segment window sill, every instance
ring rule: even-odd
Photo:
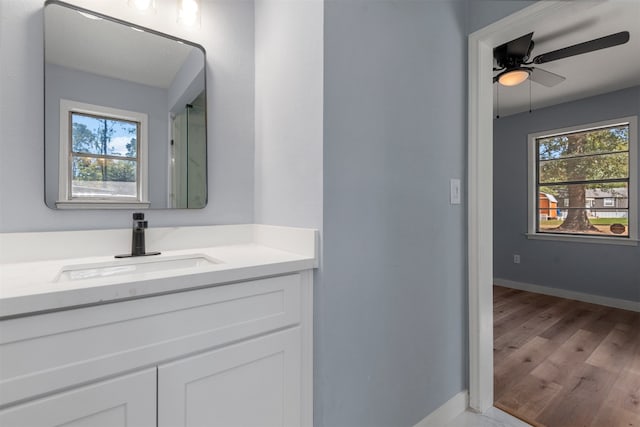
[[[638,240],[633,238],[600,237],[594,236],[561,235],[559,234],[525,233],[526,239],[535,240],[560,241],[566,242],[605,244],[627,246],[638,246]]]
[[[57,201],[55,206],[59,209],[140,209],[149,208],[151,202],[131,202],[109,201],[99,200],[101,201],[92,201],[83,200],[79,201]]]

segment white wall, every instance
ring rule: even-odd
[[[255,221],[259,223],[322,228],[323,121],[323,0],[255,0]]]
[[[204,1],[201,28],[189,31],[175,23],[175,1],[157,0],[157,14],[140,15],[126,6],[126,1],[102,0],[72,0],[71,3],[201,44],[207,50],[209,205],[202,210],[153,210],[147,214],[151,226],[166,226],[253,222],[254,146],[254,16],[253,0],[208,0]],[[44,203],[43,60],[43,0],[2,0],[0,12],[0,174],[0,232],[117,228],[129,227],[131,211],[61,211],[48,209]]]

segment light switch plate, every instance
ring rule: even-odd
[[[459,179],[451,179],[450,182],[450,203],[453,204],[460,204],[461,202],[461,180]]]

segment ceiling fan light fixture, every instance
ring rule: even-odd
[[[530,74],[530,70],[523,68],[517,68],[503,71],[498,77],[498,81],[501,85],[506,86],[516,86],[528,79]]]

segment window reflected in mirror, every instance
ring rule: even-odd
[[[140,123],[98,116],[92,116],[79,113],[72,113],[70,118],[72,130],[71,148],[69,155],[72,166],[70,171],[71,187],[71,199],[80,199],[105,198],[114,200],[125,199],[131,199],[138,200],[139,194],[137,187],[138,181],[138,169],[137,142],[139,133]]]

